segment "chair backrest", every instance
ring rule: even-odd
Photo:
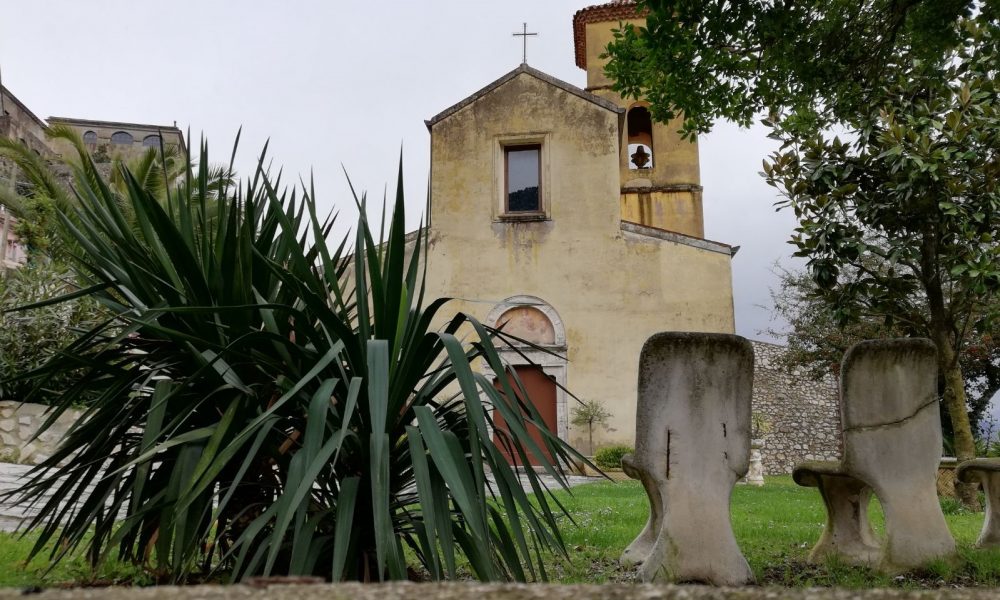
[[[874,487],[880,477],[935,476],[941,456],[942,439],[937,391],[937,354],[935,346],[926,338],[863,341],[851,347],[844,356],[841,371],[841,414],[844,437],[844,467],[863,477]]]
[[[751,344],[745,339],[736,335],[668,332],[656,334],[647,340],[640,355],[636,439],[636,460],[639,466],[658,476],[663,473],[690,479],[694,485],[700,480],[717,477],[736,478],[735,473],[745,474],[749,464],[749,439],[754,356]]]

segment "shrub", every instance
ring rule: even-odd
[[[161,576],[178,582],[222,571],[236,579],[269,574],[320,575],[328,579],[406,579],[405,545],[433,579],[455,577],[461,554],[473,576],[483,580],[544,578],[543,552],[566,552],[557,525],[562,507],[551,500],[533,469],[524,471],[535,494],[530,499],[491,436],[495,409],[511,433],[502,440],[509,453],[525,461],[529,452],[541,460],[543,469],[566,486],[561,464],[581,457],[544,428],[542,416],[504,380],[502,392],[470,366],[481,359],[501,373],[497,333],[464,313],[439,321],[447,299],[424,300],[420,255],[428,240],[419,232],[407,249],[401,175],[386,238],[375,240],[360,197],[356,237],[329,243],[333,219],[320,220],[312,188],[286,191],[261,168],[243,186],[208,188],[208,149],[203,143],[197,173],[190,170],[162,203],[123,166],[124,193],[115,192],[82,149],[76,185],[80,203],[59,213],[70,245],[75,246],[83,290],[117,316],[80,336],[35,374],[36,383],[82,366],[85,374],[59,401],[52,419],[86,394],[89,414],[22,488],[20,501],[38,500],[39,513],[28,526],[39,533],[33,554],[49,546],[56,561],[82,545],[93,563],[107,555],[150,565]],[[528,424],[537,424],[547,453],[527,433]]]
[[[621,460],[624,455],[635,452],[633,447],[626,445],[612,445],[599,448],[594,455],[594,462],[603,469],[622,469]]]
[[[109,316],[93,299],[85,297],[23,310],[13,309],[43,302],[75,290],[75,278],[67,267],[39,258],[19,268],[7,271],[0,283],[0,371],[0,398],[49,404],[64,390],[70,388],[78,377],[80,372],[66,370],[46,380],[29,396],[33,387],[27,375],[33,370],[43,365],[79,335]]]

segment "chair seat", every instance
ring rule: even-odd
[[[978,473],[989,472],[1000,472],[1000,458],[978,458],[970,460],[964,461],[957,466],[955,475],[958,480],[965,483],[971,483],[975,481]]]
[[[804,487],[819,487],[819,476],[834,476],[851,477],[843,469],[841,461],[807,461],[796,465],[792,473],[793,481],[797,484]]]

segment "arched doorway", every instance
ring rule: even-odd
[[[509,298],[494,307],[487,316],[486,322],[527,343],[514,342],[512,347],[499,346],[501,358],[507,370],[507,377],[515,373],[526,391],[528,398],[540,414],[547,428],[563,440],[568,439],[568,420],[566,406],[566,345],[565,330],[558,314],[549,304],[534,296],[520,295]],[[504,434],[498,430],[506,430],[504,421],[494,410],[494,417],[496,429],[495,438]],[[499,387],[499,375],[486,366],[483,371]],[[541,440],[541,433],[529,425],[529,433],[537,442]],[[537,457],[529,456],[529,463],[537,465]],[[498,441],[498,445],[503,451],[504,445]],[[509,461],[510,456],[504,451]]]

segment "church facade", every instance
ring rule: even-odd
[[[427,294],[456,298],[454,308],[545,348],[546,352],[524,347],[503,353],[505,361],[517,372],[552,430],[586,454],[605,444],[634,442],[638,359],[643,342],[652,334],[665,330],[733,333],[735,329],[731,275],[732,246],[704,238],[697,144],[678,137],[679,123],[653,123],[645,103],[625,100],[611,90],[599,56],[621,21],[639,20],[632,3],[616,2],[579,11],[574,18],[577,64],[587,72],[587,90],[574,87],[524,64],[427,121],[431,142]],[[576,400],[565,389],[582,401],[598,400],[612,415],[607,424],[591,430],[571,423]]]

